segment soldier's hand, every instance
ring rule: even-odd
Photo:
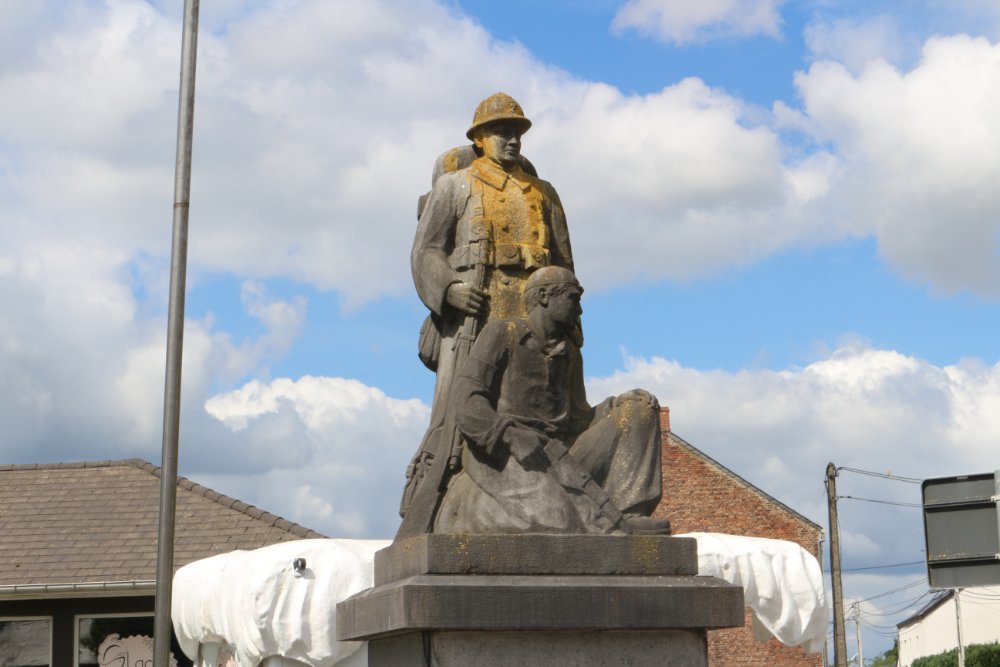
[[[533,430],[521,427],[511,426],[504,431],[504,439],[508,446],[511,454],[526,470],[543,470],[547,467],[549,462],[544,452],[544,441],[540,435]]]
[[[480,315],[485,307],[489,296],[483,291],[468,283],[455,283],[449,286],[446,295],[446,300],[450,305],[464,313],[470,315]]]

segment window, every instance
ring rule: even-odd
[[[77,616],[77,667],[152,667],[154,617],[150,614],[134,614]],[[176,644],[176,640],[172,640],[170,667],[192,667],[191,661],[187,659]]]
[[[27,617],[25,618],[0,618],[0,667],[48,667],[51,663],[51,619],[47,617]]]

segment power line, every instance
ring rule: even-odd
[[[964,605],[969,604],[973,605],[982,606],[994,607],[1000,603],[1000,601],[968,600],[963,598],[962,603]],[[963,593],[966,591],[963,589]]]
[[[909,503],[876,499],[863,498],[846,495],[836,497],[839,499],[849,499],[868,502],[905,507],[921,508],[924,506],[919,503]]]
[[[925,564],[924,560],[910,562],[891,564],[867,566],[851,568],[842,568],[841,571],[846,572],[863,571],[867,570],[891,568],[898,567],[921,564]],[[824,570],[824,573],[829,573],[831,570]]]
[[[865,613],[872,616],[894,616],[923,603],[926,598],[933,595],[933,591],[928,590],[916,597],[904,603],[902,603],[893,610],[873,611],[866,611]]]
[[[922,584],[926,583],[924,578],[922,578],[902,586],[870,597],[859,600],[856,602],[866,602],[909,589]]]
[[[893,625],[885,625],[877,624],[865,619],[866,612],[860,611],[859,612],[861,615],[861,619],[863,624],[870,627],[888,630],[895,630],[897,626]]]
[[[989,600],[1000,600],[1000,594],[990,593],[972,589],[963,589],[963,597],[967,596],[973,598]]]
[[[872,471],[868,471],[849,467],[842,466],[837,468],[838,471],[842,470],[859,474],[865,475],[913,484],[920,484],[923,480],[909,477],[893,475],[890,473],[880,473]]]

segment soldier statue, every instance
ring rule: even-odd
[[[419,221],[411,256],[413,279],[420,298],[431,312],[420,333],[420,359],[437,374],[430,425],[407,471],[397,540],[428,532],[669,532],[669,522],[647,517],[660,499],[659,432],[656,398],[638,390],[590,408],[583,393],[579,296],[565,215],[556,191],[520,153],[521,137],[532,124],[511,96],[497,92],[477,105],[467,136],[474,144],[446,152],[435,163],[431,192],[419,201]],[[517,361],[487,381],[481,365],[498,354]],[[522,336],[525,348],[505,346],[511,335]],[[534,387],[518,399],[518,386]],[[456,377],[464,374],[456,395]],[[512,493],[525,502],[509,502]]]
[[[566,218],[557,193],[549,183],[538,178],[532,165],[520,155],[521,137],[532,125],[519,104],[506,93],[495,93],[478,104],[466,135],[474,145],[445,153],[436,163],[431,193],[420,201],[420,215],[411,257],[413,279],[419,296],[431,312],[420,333],[420,358],[437,374],[430,427],[409,467],[400,512],[404,519],[396,537],[405,537],[431,531],[439,503],[451,477],[460,468],[461,436],[447,408],[455,370],[469,350],[480,328],[489,320],[524,316],[524,282],[536,269],[550,265],[574,269]],[[580,336],[580,326],[574,326],[575,336]]]

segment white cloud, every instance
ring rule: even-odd
[[[385,294],[410,293],[407,259],[417,196],[426,190],[434,157],[461,142],[475,102],[497,89],[510,89],[536,123],[525,139],[526,153],[558,188],[568,210],[578,262],[591,289],[621,284],[638,278],[688,277],[754,261],[784,247],[842,235],[843,230],[803,211],[802,206],[825,193],[830,175],[820,159],[785,164],[779,135],[760,123],[767,115],[693,78],[648,95],[626,95],[607,85],[582,81],[536,60],[520,46],[494,41],[481,27],[430,0],[402,3],[385,0],[333,4],[305,0],[273,6],[220,10],[226,28],[201,34],[195,133],[190,240],[191,266],[261,280],[280,276],[343,292],[349,307]],[[179,35],[177,22],[139,0],[117,0],[103,4],[69,5],[74,18],[45,28],[27,12],[11,19],[36,35],[29,55],[0,70],[0,175],[0,188],[15,250],[55,237],[84,241],[95,238],[122,254],[164,256],[169,237]],[[634,258],[626,263],[608,254],[609,247]]]
[[[840,162],[840,178],[831,196],[843,206],[842,215],[855,221],[858,232],[876,236],[881,254],[902,274],[946,292],[970,290],[994,297],[1000,295],[1000,193],[995,186],[1000,174],[1000,88],[1000,45],[964,36],[928,39],[919,64],[904,72],[883,61],[871,62],[856,76],[841,64],[823,60],[796,78],[808,123],[818,140],[832,144]]]
[[[891,63],[902,64],[909,52],[894,17],[887,15],[879,15],[868,19],[846,18],[825,22],[815,22],[807,26],[804,34],[807,47],[810,52],[810,60],[831,60],[842,63],[853,72],[859,72],[869,63],[876,60],[883,60]]]
[[[680,436],[742,476],[819,523],[826,524],[825,468],[827,463],[919,479],[987,471],[995,468],[996,435],[1000,430],[1000,367],[968,362],[942,367],[899,353],[853,343],[803,368],[780,371],[702,371],[660,358],[627,360],[626,369],[609,377],[588,380],[592,401],[637,386],[652,390],[671,411],[672,428]],[[845,567],[917,561],[923,559],[920,509],[842,499],[840,510]],[[920,486],[843,472],[838,481],[838,494],[905,503],[920,503]]]
[[[681,0],[629,0],[617,10],[611,28],[618,33],[633,28],[641,33],[654,36],[664,41],[680,44],[708,41],[712,39],[732,37],[747,37],[760,34],[776,37],[780,35],[781,18],[778,10],[784,0],[700,0],[696,2]]]
[[[826,519],[825,464],[921,478],[993,470],[996,433],[1000,431],[1000,367],[971,362],[942,367],[896,352],[852,343],[801,369],[727,372],[696,370],[665,359],[627,359],[626,369],[608,377],[587,380],[592,402],[637,386],[653,390],[670,409],[674,432],[750,481],[822,525]],[[305,377],[299,380],[253,381],[236,390],[212,397],[205,406],[210,414],[225,423],[238,441],[238,454],[261,464],[257,470],[226,474],[207,464],[197,476],[230,494],[294,517],[313,528],[339,535],[386,537],[397,527],[395,512],[406,466],[425,429],[430,409],[418,400],[398,400],[362,383],[338,378]],[[921,560],[922,527],[918,508],[841,500],[842,547],[847,568]],[[905,503],[919,502],[919,486],[844,472],[837,481],[841,495]]]
[[[164,268],[136,267],[121,252],[79,244],[62,245],[53,239],[47,248],[0,260],[0,298],[6,307],[0,315],[0,391],[10,399],[1,402],[0,460],[26,462],[139,456],[159,461],[163,399],[165,317],[150,314],[133,290],[158,289]],[[282,355],[301,325],[305,306],[301,299],[280,303],[257,290],[248,314],[261,320],[261,334],[238,341],[214,328],[210,320],[188,320],[185,329],[182,430],[197,442],[214,441],[210,457],[232,454],[235,440],[213,419],[204,414],[201,404],[215,383],[234,381],[255,374],[266,374],[268,364]],[[279,322],[269,315],[276,311],[284,313]],[[243,467],[252,466],[253,460],[239,459]],[[148,283],[133,276],[133,271],[148,278]]]
[[[391,537],[398,523],[398,507],[406,466],[417,448],[429,418],[429,407],[417,399],[399,400],[354,380],[307,376],[298,380],[278,379],[266,384],[255,380],[239,389],[212,397],[205,406],[208,413],[225,423],[258,458],[272,460],[274,469],[229,477],[208,469],[197,478],[234,496],[246,499],[318,530],[336,536]]]
[[[304,0],[272,6],[224,6],[212,20],[224,27],[201,35],[190,247],[192,266],[260,280],[280,276],[343,292],[347,305],[410,291],[407,264],[416,196],[427,188],[433,158],[460,142],[474,104],[492,90],[511,88],[536,123],[525,139],[525,152],[558,188],[568,211],[579,266],[587,286],[598,289],[639,280],[682,279],[758,261],[786,248],[874,234],[886,259],[904,274],[946,291],[969,289],[995,295],[998,160],[997,45],[961,36],[931,39],[920,62],[907,72],[890,65],[895,32],[888,19],[813,25],[808,39],[817,56],[828,57],[797,77],[803,109],[777,105],[773,117],[693,78],[646,95],[625,94],[603,83],[582,81],[536,60],[521,47],[493,40],[480,26],[431,0],[400,4],[384,0],[336,4]],[[8,11],[8,32],[33,36],[26,51],[0,67],[0,191],[9,254],[29,253],[52,237],[85,245],[99,239],[110,253],[163,258],[169,242],[178,34],[177,20],[138,0],[117,0]],[[784,145],[779,129],[810,133],[824,150],[805,155]],[[730,16],[721,3],[627,4],[623,11],[700,7],[714,17]],[[751,16],[776,14],[777,4],[739,3]]]
[[[843,235],[843,230],[821,217],[806,214],[807,207],[825,192],[831,177],[829,161],[822,153],[795,164],[784,164],[781,142],[773,131],[749,121],[756,112],[721,90],[710,88],[698,79],[686,79],[657,93],[639,97],[624,95],[613,87],[595,84],[580,88],[578,97],[561,109],[549,109],[537,119],[538,128],[524,138],[541,174],[558,174],[557,184],[569,217],[581,280],[592,289],[627,283],[637,279],[688,278],[731,266],[749,264],[785,247]]]

